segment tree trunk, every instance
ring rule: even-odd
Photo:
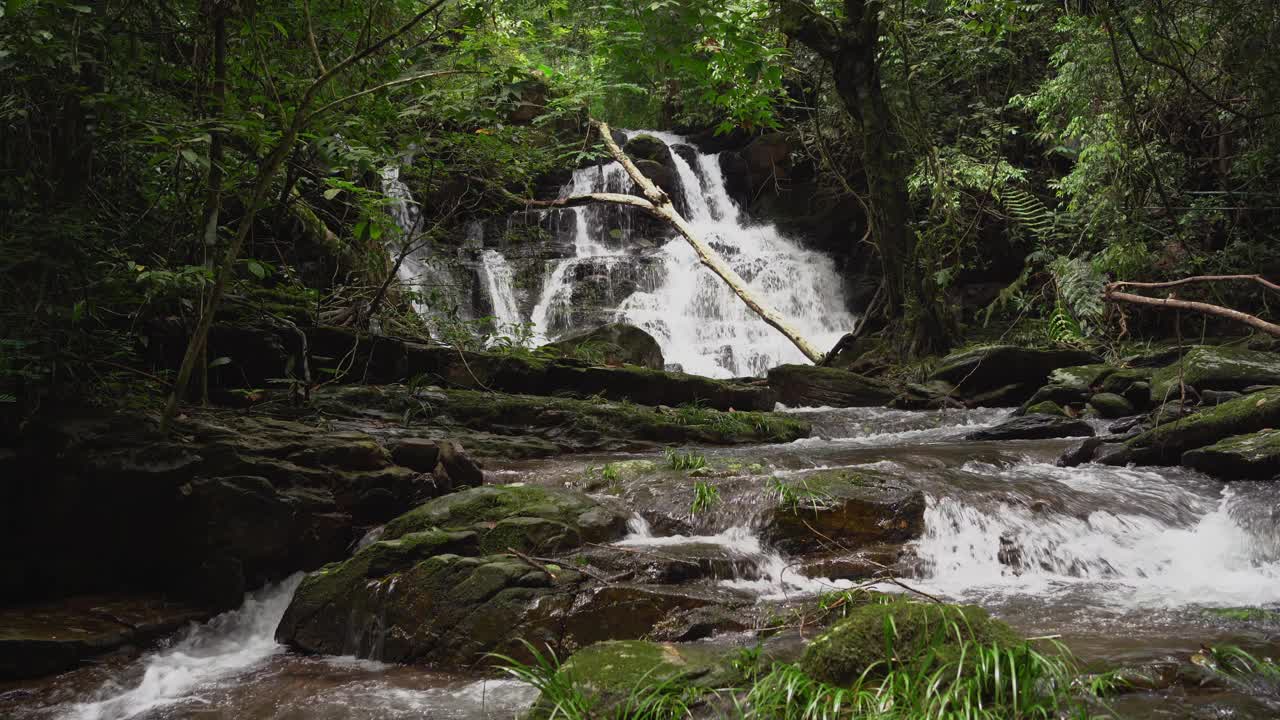
[[[206,265],[212,268],[212,256],[216,252],[221,204],[222,183],[224,178],[223,159],[224,133],[221,127],[225,110],[226,88],[226,17],[227,11],[225,7],[215,3],[212,7],[214,37],[213,41],[214,67],[209,109],[207,114],[212,123],[208,156],[209,168],[206,194],[201,226],[202,256]],[[208,348],[203,346],[198,359],[201,403],[208,404]]]
[[[884,95],[879,62],[880,13],[884,4],[878,0],[844,0],[844,17],[839,24],[819,14],[811,4],[797,0],[781,0],[783,31],[812,49],[832,66],[837,94],[859,128],[862,142],[861,157],[867,184],[868,221],[881,262],[884,283],[886,314],[901,319],[903,348],[906,355],[929,354],[947,349],[953,340],[952,324],[938,301],[925,269],[917,267],[916,235],[911,227],[911,212],[907,180],[911,164],[904,139],[895,116]]]

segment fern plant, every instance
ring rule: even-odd
[[[1051,324],[1081,340],[1095,335],[1102,328],[1105,312],[1105,306],[1103,298],[1105,281],[1094,265],[1081,258],[1069,258],[1060,256],[1048,265],[1054,280],[1057,300]]]

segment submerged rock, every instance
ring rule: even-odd
[[[1187,451],[1181,455],[1181,464],[1227,480],[1238,479],[1270,479],[1280,476],[1280,429],[1266,429],[1254,433],[1229,437],[1208,446]]]
[[[1093,436],[1096,432],[1088,423],[1082,420],[1046,414],[1030,414],[1019,417],[1015,417],[988,428],[968,434],[965,439],[976,441],[988,441],[1065,438],[1070,437]]]
[[[774,390],[778,401],[790,407],[820,406],[837,407],[865,407],[886,405],[894,399],[897,393],[890,386],[862,375],[844,370],[806,365],[784,365],[770,369],[768,375],[769,386]]]

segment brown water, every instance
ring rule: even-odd
[[[871,466],[927,493],[926,536],[915,544],[914,585],[951,599],[978,603],[1031,636],[1057,635],[1089,666],[1150,665],[1193,669],[1188,659],[1204,644],[1235,643],[1259,655],[1280,656],[1280,626],[1268,619],[1226,619],[1211,610],[1232,607],[1280,608],[1280,488],[1264,483],[1223,483],[1178,468],[1056,468],[1052,462],[1070,441],[976,443],[960,440],[965,433],[998,420],[1004,411],[922,413],[879,410],[805,412],[820,437],[780,446],[704,450],[708,457],[762,462],[778,475],[820,467]],[[511,681],[457,676],[341,658],[303,658],[284,651],[270,637],[297,579],[249,598],[245,607],[136,660],[120,659],[8,690],[0,688],[0,718],[242,718],[253,720],[296,718],[512,718],[533,699],[532,691]],[[1280,697],[1271,686],[1224,686],[1221,681],[1125,695],[1112,703],[1117,716],[1133,718],[1280,718]],[[800,592],[822,588],[767,569],[789,561],[759,544],[751,529],[750,508],[717,514],[716,541],[759,556],[764,579],[740,586],[767,596],[775,591]],[[647,456],[629,455],[530,461],[496,468],[495,480],[561,484],[611,460]],[[1017,547],[1016,566],[1000,561],[1001,547]],[[640,533],[631,542],[662,542]]]

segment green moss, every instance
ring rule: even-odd
[[[1100,383],[1117,370],[1112,366],[1105,364],[1089,364],[1055,369],[1050,376],[1050,382],[1055,383],[1076,390],[1087,391]]]
[[[1204,608],[1204,614],[1227,620],[1239,622],[1262,623],[1271,625],[1280,624],[1280,612],[1257,607],[1234,607],[1230,608]]]
[[[1039,414],[1066,417],[1067,414],[1060,404],[1052,401],[1042,401],[1030,406],[1026,408],[1026,414]]]
[[[1280,358],[1275,353],[1254,351],[1243,348],[1223,346],[1203,346],[1192,349],[1181,360],[1154,372],[1151,378],[1150,390],[1152,402],[1159,403],[1180,397],[1179,381],[1198,390],[1240,390],[1248,386],[1280,383]]]
[[[1137,462],[1177,462],[1184,451],[1206,446],[1228,437],[1275,427],[1280,423],[1280,387],[1247,395],[1199,412],[1180,420],[1163,424],[1137,436],[1126,443],[1130,453],[1125,459]]]
[[[812,642],[806,649],[798,665],[816,680],[848,686],[869,670],[872,675],[882,674],[896,663],[912,663],[935,653],[932,663],[941,664],[952,660],[963,642],[1016,646],[1024,641],[1007,625],[990,617],[986,611],[978,607],[916,602],[898,598],[886,598],[852,609],[846,617]]]

